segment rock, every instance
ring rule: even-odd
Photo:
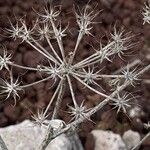
[[[5,128],[0,128],[0,134],[8,148],[8,149],[13,150],[32,150],[37,149],[45,134],[46,128],[38,127],[40,126],[35,126],[31,121],[27,120],[19,124],[10,126]],[[46,150],[75,150],[73,147],[76,145],[73,145],[71,141],[72,140],[76,141],[76,139],[71,139],[70,141],[70,136],[69,138],[64,134],[62,134],[53,140],[51,142],[48,146]],[[75,144],[78,146],[79,146],[77,143]],[[81,144],[79,140],[78,143],[80,143]],[[81,150],[83,149],[79,149],[77,150]]]
[[[126,131],[123,135],[123,139],[125,143],[129,150],[131,149],[139,143],[141,138],[139,133],[131,130]],[[135,149],[137,150],[139,148]]]
[[[71,150],[73,148],[72,145],[69,140],[65,135],[66,134],[63,134],[61,135],[56,138],[51,142],[46,150]]]
[[[110,131],[97,130],[93,130],[91,133],[93,134],[95,141],[95,146],[94,150],[127,150],[125,145],[123,141],[120,136],[120,135],[114,133]]]

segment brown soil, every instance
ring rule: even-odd
[[[144,4],[143,0],[92,0],[92,6],[98,4],[97,9],[104,10],[97,16],[96,21],[101,23],[94,26],[92,33],[95,37],[95,39],[89,36],[85,37],[80,46],[79,56],[75,58],[78,61],[84,58],[92,53],[92,47],[88,44],[97,45],[97,41],[105,35],[108,35],[115,23],[118,26],[124,26],[126,31],[131,31],[136,36],[134,40],[138,43],[136,45],[132,50],[131,55],[125,57],[124,61],[115,57],[113,63],[104,62],[105,67],[104,72],[107,73],[113,72],[128,63],[138,59],[142,60],[140,67],[142,67],[149,63],[148,53],[150,48],[150,25],[145,24],[143,27],[143,22],[141,12]],[[126,115],[122,113],[117,114],[115,110],[113,110],[111,106],[106,106],[90,118],[95,122],[95,124],[89,121],[87,121],[81,124],[79,134],[86,150],[92,150],[94,142],[91,142],[93,139],[90,133],[91,130],[96,128],[115,131],[114,132],[121,134],[128,129],[132,129],[138,131],[142,136],[147,132],[143,127],[143,123],[147,122],[150,118],[150,88],[149,84],[145,83],[145,79],[148,79],[149,74],[145,73],[136,88],[129,87],[125,90],[129,92],[132,91],[138,97],[135,103],[139,105],[144,113],[137,118],[130,118]],[[0,127],[6,126],[20,122],[27,118],[31,118],[31,112],[35,113],[38,108],[44,108],[47,104],[55,89],[57,84],[55,84],[51,89],[47,89],[54,81],[49,81],[27,89],[23,94],[15,107],[13,105],[14,101],[10,99],[6,101],[2,101],[0,104]],[[0,34],[4,35],[4,29],[9,27],[8,16],[12,22],[15,22],[15,17],[21,17],[26,15],[27,24],[31,25],[36,15],[32,8],[37,10],[41,9],[40,0],[28,0],[24,1],[16,0],[0,0],[0,28],[1,26]],[[6,36],[0,36],[0,43],[6,46],[9,51],[13,53],[13,60],[20,65],[31,66],[36,66],[37,64],[44,63],[44,58],[32,49],[31,47],[24,43],[22,43],[18,40],[14,41]],[[71,49],[73,49],[77,35],[78,29],[75,22],[72,10],[74,4],[83,7],[89,0],[80,1],[82,0],[57,0],[57,3],[53,2],[62,5],[62,14],[63,19],[62,22],[65,26],[69,21],[69,27],[68,38],[64,38],[64,44],[67,55]],[[101,97],[96,94],[94,94],[75,81],[73,81],[77,102],[80,103],[84,100],[87,107],[92,107],[96,105]],[[30,71],[26,72],[24,70],[13,68],[14,77],[20,75],[24,84],[39,80],[41,76],[39,74]],[[70,119],[69,115],[64,111],[68,109],[66,104],[72,104],[72,101],[69,92],[66,92],[62,105],[59,117],[68,122]],[[150,140],[146,140],[141,146],[141,150],[146,150],[150,149]],[[107,86],[106,81],[101,84],[109,91],[110,87]],[[6,76],[6,70],[0,73],[2,77]],[[107,38],[106,36],[103,39],[104,43]],[[46,43],[42,44],[47,47]],[[67,87],[65,91],[68,91]]]

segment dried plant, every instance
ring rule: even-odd
[[[13,25],[10,20],[10,28],[5,30],[10,38],[17,39],[21,39],[21,42],[25,42],[31,46],[34,49],[44,56],[48,63],[48,65],[37,65],[37,67],[32,67],[22,66],[17,64],[11,60],[11,53],[10,56],[5,48],[2,56],[0,56],[0,70],[7,69],[10,74],[10,82],[8,81],[2,80],[4,85],[0,86],[2,90],[0,94],[5,94],[7,99],[12,95],[16,103],[16,98],[19,98],[19,91],[31,86],[35,85],[48,80],[54,80],[54,84],[58,83],[57,87],[46,108],[38,112],[37,116],[33,115],[32,117],[38,125],[43,125],[47,127],[47,134],[45,138],[39,148],[40,150],[44,150],[52,139],[53,139],[62,133],[71,131],[75,130],[77,126],[85,120],[90,118],[90,116],[102,108],[110,102],[116,109],[117,107],[117,112],[123,111],[125,114],[127,111],[127,109],[131,107],[130,101],[134,98],[127,93],[123,94],[120,92],[130,85],[135,87],[140,78],[139,78],[145,71],[149,70],[150,66],[149,65],[139,71],[135,68],[131,69],[130,65],[128,65],[117,74],[102,74],[101,71],[102,67],[97,70],[93,67],[100,63],[101,64],[105,61],[113,62],[112,56],[118,55],[122,60],[122,56],[135,45],[132,41],[133,36],[126,32],[122,28],[119,32],[114,25],[114,31],[110,35],[111,37],[106,45],[99,43],[100,47],[97,49],[94,48],[95,52],[86,58],[76,63],[74,61],[75,57],[78,52],[79,46],[85,35],[92,35],[91,31],[93,27],[93,24],[95,24],[94,19],[100,12],[96,12],[87,5],[86,5],[84,9],[82,10],[75,11],[76,22],[77,22],[79,29],[79,33],[75,45],[74,49],[69,55],[69,57],[66,56],[65,51],[63,44],[63,37],[67,36],[66,31],[68,29],[68,25],[64,28],[62,28],[62,24],[57,19],[61,12],[59,7],[44,7],[43,12],[37,12],[38,18],[35,22],[33,27],[28,28],[24,19],[19,19],[15,25]],[[105,99],[93,108],[86,108],[83,103],[79,105],[76,100],[76,94],[74,91],[72,83],[73,78],[78,82],[80,82],[84,87],[89,89],[95,93],[100,95],[105,98]],[[11,67],[17,67],[22,69],[35,71],[46,74],[47,76],[38,81],[26,85],[22,85],[18,78],[15,82],[14,80],[12,71]],[[57,118],[57,117],[61,103],[63,100],[63,92],[65,92],[65,87],[66,83],[68,85],[72,99],[73,105],[69,107],[69,113],[71,114],[72,118],[69,124],[64,123],[64,121]],[[113,86],[111,95],[103,89],[102,85],[99,85],[99,80],[103,80],[105,79],[110,80]],[[50,121],[49,120],[48,124],[43,122],[47,119],[49,113],[49,109],[52,105],[52,103],[55,103],[55,107]],[[144,18],[144,23],[147,22],[149,23],[149,8],[146,4],[146,7],[143,12]],[[40,43],[41,39],[47,41],[49,48],[51,52],[47,51]],[[51,40],[54,39],[57,41],[60,53],[56,51]],[[97,90],[98,88],[94,88],[96,85],[100,90]]]

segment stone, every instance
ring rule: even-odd
[[[41,143],[46,131],[46,128],[37,126],[30,121],[28,120],[26,120],[22,122],[22,123],[3,128],[0,128],[0,134],[5,143],[10,150],[33,150],[38,148],[40,143]],[[71,139],[70,141],[70,137],[68,138],[65,134],[61,134],[61,135],[57,137],[53,140],[51,142],[46,149],[47,150],[75,150],[75,145],[73,145],[71,140],[75,141],[77,140]],[[79,140],[77,144],[76,142],[76,146],[78,146],[78,143],[81,144]],[[79,149],[77,150],[81,150],[83,149]]]
[[[131,130],[126,131],[123,135],[123,139],[126,145],[129,150],[133,148],[135,146],[140,142],[141,138],[139,133]],[[137,150],[140,148],[135,149]]]
[[[121,137],[119,134],[116,134],[111,131],[95,130],[94,129],[91,133],[93,134],[95,141],[95,145],[94,150],[127,150],[126,146]]]

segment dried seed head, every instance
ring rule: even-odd
[[[75,10],[75,13],[78,25],[80,29],[80,32],[84,33],[82,34],[92,35],[90,32],[90,31],[92,28],[92,24],[94,23],[93,21],[95,17],[100,13],[98,11],[96,14],[94,10],[90,10],[90,8],[87,4],[84,9],[81,11],[79,8],[79,12],[78,14]]]
[[[136,44],[132,41],[133,35],[132,36],[130,32],[126,33],[125,34],[125,30],[123,28],[119,31],[117,30],[115,26],[114,25],[114,30],[112,34],[111,32],[111,37],[114,43],[111,48],[112,53],[117,54],[121,59],[121,56],[125,54],[126,51],[134,47],[135,45]]]
[[[10,61],[11,59],[11,54],[8,55],[8,53],[6,49],[7,48],[3,48],[3,56],[0,56],[0,70],[2,70],[4,68],[8,70],[9,70],[8,63],[12,62]]]
[[[142,14],[143,16],[143,22],[144,20],[143,24],[147,23],[150,24],[150,0],[147,5],[145,2],[145,8],[144,6]]]
[[[80,118],[84,118],[89,120],[90,119],[86,117],[86,114],[92,109],[87,109],[84,105],[84,101],[83,101],[80,106],[76,106],[76,107],[69,106],[70,111],[67,113],[70,113],[72,117],[71,121],[74,120],[76,120]]]
[[[83,67],[82,71],[83,69],[83,72],[79,72],[79,76],[81,76],[82,77],[84,82],[89,85],[95,85],[99,87],[103,90],[103,89],[97,82],[97,81],[102,79],[103,78],[99,77],[99,74],[102,69],[98,70],[99,71],[94,71],[95,69],[94,65],[92,68],[90,67],[89,66],[87,70],[86,71]]]
[[[61,11],[60,10],[61,7],[60,6],[58,7],[59,6],[55,7],[50,6],[49,8],[47,7],[44,8],[43,13],[40,13],[36,11],[36,12],[41,19],[42,22],[47,22],[52,20],[56,20],[56,19],[59,15]]]
[[[22,39],[22,42],[27,41],[32,39],[32,35],[34,34],[34,30],[37,25],[38,20],[36,21],[33,27],[34,28],[27,28],[25,21],[26,20],[20,19],[20,21],[17,21],[16,25],[14,25],[10,22],[11,27],[10,29],[6,29],[6,32],[10,35],[9,37],[13,38],[15,41],[17,38]]]
[[[17,25],[13,25],[11,21],[10,22],[10,28],[8,29],[7,27],[6,32],[7,33],[10,35],[9,37],[14,39],[15,41],[19,36],[20,38],[20,36],[23,31],[23,26],[20,26],[18,20],[16,24]]]
[[[150,121],[147,122],[149,123],[144,123],[144,126],[147,130],[150,129]]]
[[[136,81],[139,81],[140,80],[137,76],[138,71],[136,66],[136,68],[134,68],[131,72],[128,64],[126,68],[126,69],[122,71],[123,74],[125,78],[125,82],[129,81],[132,86],[135,86]]]
[[[33,121],[34,124],[40,126],[40,127],[44,126],[48,126],[48,124],[46,120],[47,119],[49,115],[45,115],[43,109],[41,110],[38,109],[37,114],[34,114],[30,117],[32,117]]]
[[[118,114],[121,110],[125,113],[127,113],[127,108],[130,108],[131,106],[130,102],[133,98],[134,97],[129,98],[130,94],[125,93],[124,95],[120,96],[119,92],[118,94],[117,92],[116,100],[114,100],[116,99],[112,100],[112,104],[110,104],[114,106],[114,109],[117,108],[117,112]]]
[[[59,27],[55,35],[55,38],[59,37],[59,38],[64,37],[68,34],[65,33],[68,27],[68,24],[63,30],[62,28],[61,21],[59,24]]]
[[[46,36],[48,38],[53,38],[54,33],[53,32],[53,31],[48,23],[47,22],[41,25],[42,26],[39,25],[37,29],[37,36],[39,40],[44,40]]]
[[[0,89],[1,87],[2,89],[0,92],[0,94],[8,96],[5,98],[7,99],[12,96],[13,96],[15,103],[16,104],[17,97],[20,98],[19,94],[17,93],[23,89],[20,87],[20,82],[18,80],[20,79],[17,79],[14,83],[13,75],[12,77],[12,73],[10,70],[10,82],[6,81],[2,79],[0,80],[2,80],[4,85],[0,85]]]

